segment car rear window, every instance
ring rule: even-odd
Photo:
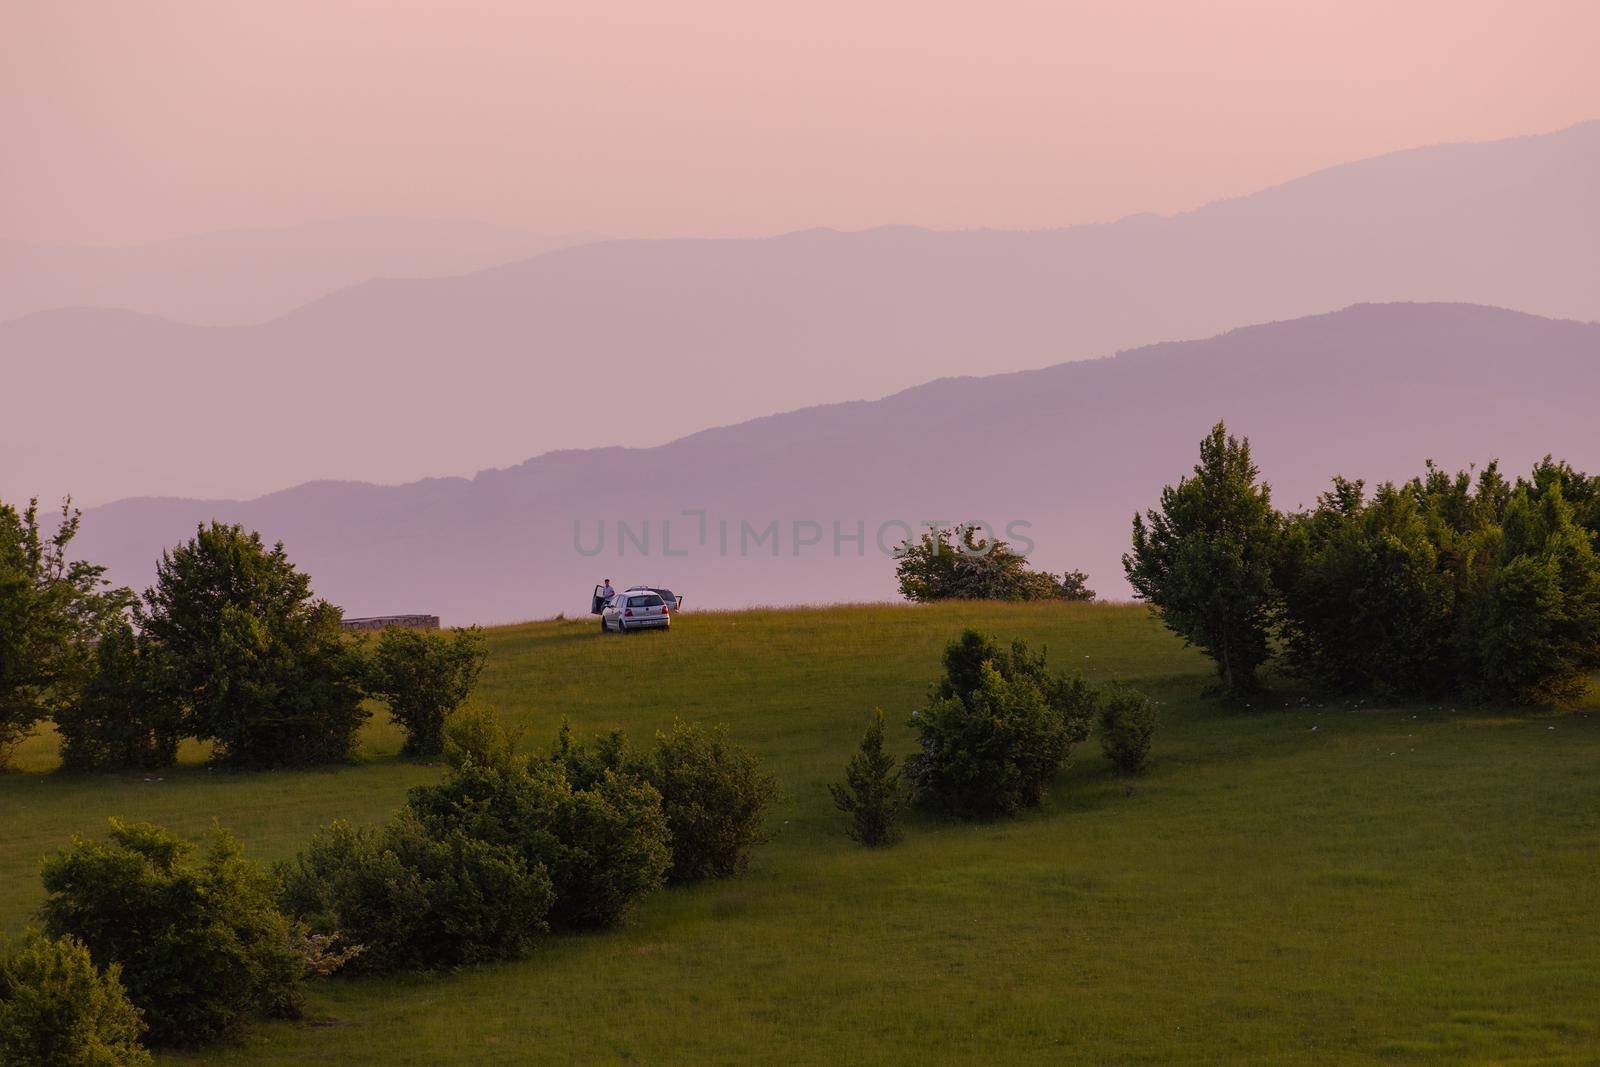
[[[647,595],[639,595],[627,597],[627,607],[649,607],[660,606],[663,602],[660,596],[653,594]]]

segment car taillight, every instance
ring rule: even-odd
[[[663,604],[661,608],[662,613],[666,614],[670,613],[670,609],[668,605]]]
[[[632,617],[633,614],[631,608],[625,610],[625,617]]]

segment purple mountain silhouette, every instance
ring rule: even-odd
[[[1219,417],[1250,438],[1281,507],[1310,503],[1335,472],[1376,481],[1416,474],[1429,457],[1451,468],[1497,457],[1519,471],[1550,451],[1590,470],[1600,466],[1600,433],[1591,410],[1600,390],[1600,326],[1461,304],[1386,304],[1239,329],[1208,340],[1168,343],[1030,372],[936,381],[878,401],[816,407],[695,434],[657,448],[554,452],[508,469],[392,487],[320,481],[244,503],[135,498],[87,513],[80,550],[110,564],[118,581],[145,585],[160,551],[209,518],[241,522],[285,543],[325,595],[355,615],[428,610],[455,622],[490,622],[585,610],[590,586],[602,578],[668,585],[697,607],[893,598],[893,563],[872,544],[884,522],[982,519],[996,526],[1027,520],[1035,565],[1056,571],[1081,566],[1102,596],[1127,596],[1119,564],[1133,514],[1195,463],[1198,440]],[[776,521],[778,540],[755,543],[741,523],[762,534]],[[836,520],[845,539],[863,529],[866,543],[833,543]],[[635,535],[617,549],[618,519]],[[605,550],[587,556],[603,522]],[[721,522],[730,524],[726,555],[721,546]],[[634,540],[648,528],[648,554]]]
[[[280,228],[224,231],[123,247],[52,246],[0,240],[0,321],[63,307],[116,308],[202,325],[243,325],[268,320],[335,291],[378,277],[424,277],[467,273],[600,238],[591,234],[540,235],[475,221],[366,217],[327,220]]]
[[[1041,232],[810,231],[756,240],[611,241],[577,247],[462,277],[362,284],[253,328],[207,329],[107,311],[55,311],[0,325],[0,351],[10,388],[34,402],[10,405],[0,428],[0,498],[75,496],[91,504],[135,492],[244,497],[318,476],[388,482],[504,464],[556,447],[659,444],[703,428],[813,404],[884,395],[939,376],[1019,370],[1366,301],[1463,301],[1586,320],[1600,315],[1600,122],[1540,137],[1412,150],[1331,169],[1276,188],[1181,215]],[[70,400],[49,402],[70,382]]]

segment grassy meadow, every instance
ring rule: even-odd
[[[1257,708],[1227,708],[1201,698],[1209,666],[1136,606],[948,604],[682,615],[671,633],[602,637],[589,617],[495,629],[479,697],[524,731],[523,747],[548,744],[563,716],[580,732],[621,725],[641,740],[675,718],[727,722],[735,739],[758,750],[784,790],[748,876],[658,893],[621,930],[551,939],[526,960],[443,975],[314,983],[304,1021],[254,1025],[240,1041],[171,1062],[394,1064],[568,1062],[923,1063],[933,1061],[1149,1063],[1598,1062],[1600,1054],[1600,719],[1593,707],[1560,713],[1305,705],[1287,682]],[[889,712],[897,751],[911,748],[904,722],[937,672],[940,648],[967,624],[1047,647],[1052,665],[1137,684],[1163,704],[1150,773],[1132,782],[1115,777],[1093,740],[1080,748],[1043,808],[1012,821],[966,825],[912,815],[902,844],[877,852],[850,843],[827,795],[877,705]],[[219,819],[262,861],[288,857],[327,820],[380,821],[441,769],[398,760],[400,734],[379,714],[367,729],[359,765],[314,771],[241,774],[206,769],[198,747],[159,779],[54,775],[53,739],[35,737],[0,786],[0,930],[20,931],[40,902],[38,862],[75,832],[99,834],[108,815],[154,821],[195,836]]]

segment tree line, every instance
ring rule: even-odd
[[[1527,475],[1508,480],[1494,461],[1475,472],[1447,472],[1429,462],[1417,477],[1368,489],[1363,481],[1337,476],[1312,508],[1286,514],[1274,508],[1246,440],[1235,438],[1220,421],[1204,439],[1192,474],[1163,489],[1158,507],[1133,518],[1132,551],[1123,558],[1129,582],[1175,632],[1215,661],[1221,691],[1238,696],[1259,689],[1261,669],[1276,662],[1291,676],[1329,692],[1359,692],[1397,700],[1448,696],[1521,705],[1563,705],[1580,699],[1600,661],[1600,479],[1547,456]]]
[[[372,641],[352,641],[340,632],[341,610],[313,595],[309,577],[291,563],[281,543],[268,547],[256,532],[214,522],[197,528],[194,537],[162,554],[154,584],[140,597],[128,588],[111,588],[103,567],[68,556],[81,516],[66,503],[53,533],[41,527],[36,501],[22,510],[0,503],[0,768],[40,722],[53,721],[61,741],[62,766],[68,770],[153,769],[173,764],[182,738],[210,741],[217,761],[237,766],[272,767],[343,761],[351,757],[359,729],[370,716],[364,698],[382,699],[406,733],[405,754],[427,759],[441,754],[444,716],[465,699],[483,666],[486,650],[476,627],[435,634],[389,629]]]

